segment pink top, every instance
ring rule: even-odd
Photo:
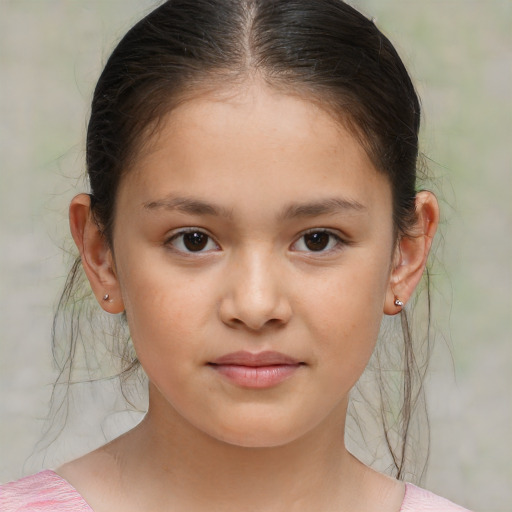
[[[0,486],[0,512],[93,512],[81,495],[65,480],[51,470],[46,470],[34,475]],[[406,483],[405,497],[399,512],[470,512],[465,509],[412,484]]]

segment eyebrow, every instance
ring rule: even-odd
[[[344,198],[334,197],[303,203],[292,203],[284,208],[277,217],[280,220],[289,220],[293,218],[310,217],[314,217],[322,215],[329,215],[348,212],[363,212],[367,211],[367,207],[355,200]],[[144,209],[149,210],[177,210],[184,213],[196,215],[206,215],[232,218],[232,210],[192,197],[170,196],[162,199],[144,203]]]
[[[231,210],[207,202],[196,198],[176,196],[169,196],[169,197],[159,200],[144,203],[144,209],[151,210],[157,210],[161,209],[170,210],[177,210],[184,213],[196,215],[204,215],[219,216],[231,218],[232,214]]]
[[[322,215],[329,215],[348,212],[364,212],[368,210],[363,204],[355,200],[344,198],[332,197],[334,198],[330,198],[304,203],[293,203],[285,208],[279,216],[280,219],[285,220],[300,217],[314,217]]]

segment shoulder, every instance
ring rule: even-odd
[[[80,495],[68,482],[51,470],[46,470],[39,473],[0,486],[0,511],[5,512],[93,512]]]
[[[428,491],[409,483],[406,483],[404,500],[400,512],[469,512],[468,510]]]

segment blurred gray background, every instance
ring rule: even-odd
[[[355,0],[351,3],[375,20],[395,44],[415,81],[424,105],[423,147],[443,209],[443,223],[434,282],[434,318],[438,338],[427,383],[432,436],[430,463],[424,486],[476,511],[504,512],[512,510],[512,163],[512,2],[508,0]],[[54,375],[51,362],[50,335],[52,313],[70,261],[62,248],[68,247],[67,206],[73,194],[83,190],[84,141],[89,101],[99,73],[116,40],[156,2],[149,0],[0,0],[0,481],[7,481],[55,464],[102,444],[104,436],[119,432],[140,415],[113,415],[99,427],[93,405],[123,411],[122,400],[97,392],[93,386],[88,392],[89,405],[76,404],[87,413],[70,422],[69,433],[42,455],[34,446],[41,439]]]

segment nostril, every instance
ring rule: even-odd
[[[219,303],[219,315],[222,322],[231,327],[238,328],[242,326],[252,331],[257,331],[262,329],[275,328],[287,324],[292,315],[290,302],[285,290],[280,286],[282,282],[278,276],[273,275],[268,266],[260,267],[256,270],[245,267],[246,271],[242,276],[231,274],[226,282],[226,287]]]
[[[232,328],[244,328],[250,331],[256,332],[265,330],[270,329],[281,329],[286,326],[287,322],[276,318],[272,318],[268,320],[261,322],[247,320],[242,320],[238,318],[233,318],[227,321],[224,321],[225,324]]]

